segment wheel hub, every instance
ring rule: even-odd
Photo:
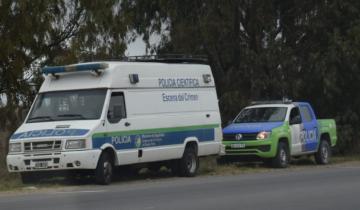
[[[281,150],[280,153],[280,157],[282,164],[286,164],[287,160],[287,156],[285,151],[283,150]]]
[[[106,180],[107,180],[111,179],[112,173],[112,167],[110,162],[104,162],[104,176]]]
[[[326,146],[323,146],[321,154],[322,154],[322,159],[323,157],[324,162],[327,162],[328,158],[328,150]]]
[[[187,159],[187,164],[186,164],[189,171],[189,172],[194,173],[196,169],[196,163],[197,165],[196,160],[196,159],[193,155],[189,155]]]

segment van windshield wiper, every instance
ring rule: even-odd
[[[57,115],[57,117],[67,117],[71,118],[76,117],[82,119],[86,119],[83,115],[79,114],[64,114],[60,115]]]
[[[53,120],[53,118],[49,116],[34,116],[36,117],[32,117],[27,120],[31,121],[34,120],[47,119],[47,121],[49,121]]]

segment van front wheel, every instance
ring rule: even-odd
[[[199,158],[198,158],[196,150],[192,147],[186,147],[183,156],[180,160],[179,167],[179,174],[180,176],[189,177],[194,177],[197,173],[199,166]]]
[[[114,169],[113,161],[110,156],[107,152],[103,152],[105,153],[102,153],[99,159],[96,170],[95,171],[95,177],[96,181],[98,184],[107,185],[111,183],[113,174],[113,167]]]

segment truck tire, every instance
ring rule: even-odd
[[[317,164],[325,165],[329,163],[331,155],[331,151],[330,146],[328,142],[324,140],[323,139],[320,143],[318,150],[315,154],[315,160]]]
[[[113,174],[114,166],[113,161],[111,157],[108,152],[103,152],[100,157],[96,168],[95,171],[95,178],[97,183],[103,185],[107,185],[111,183]]]
[[[187,177],[194,177],[197,173],[199,166],[199,159],[197,155],[197,153],[194,147],[186,147],[182,158],[180,159],[179,164],[178,173],[180,176]]]
[[[284,168],[288,167],[290,157],[289,150],[287,146],[284,142],[279,142],[277,150],[277,154],[276,155],[272,160],[272,166],[275,168]]]

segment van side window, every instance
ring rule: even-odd
[[[313,120],[312,114],[310,112],[309,108],[306,106],[301,106],[300,109],[302,114],[304,118],[305,123],[306,122],[309,122]]]
[[[111,123],[118,123],[121,119],[126,118],[126,114],[125,103],[124,94],[121,92],[113,92],[110,100],[109,107],[107,115],[108,121]]]
[[[302,122],[300,112],[298,107],[294,107],[294,109],[293,107],[290,113],[290,117],[289,121],[290,125],[298,124],[302,124],[300,123]]]

